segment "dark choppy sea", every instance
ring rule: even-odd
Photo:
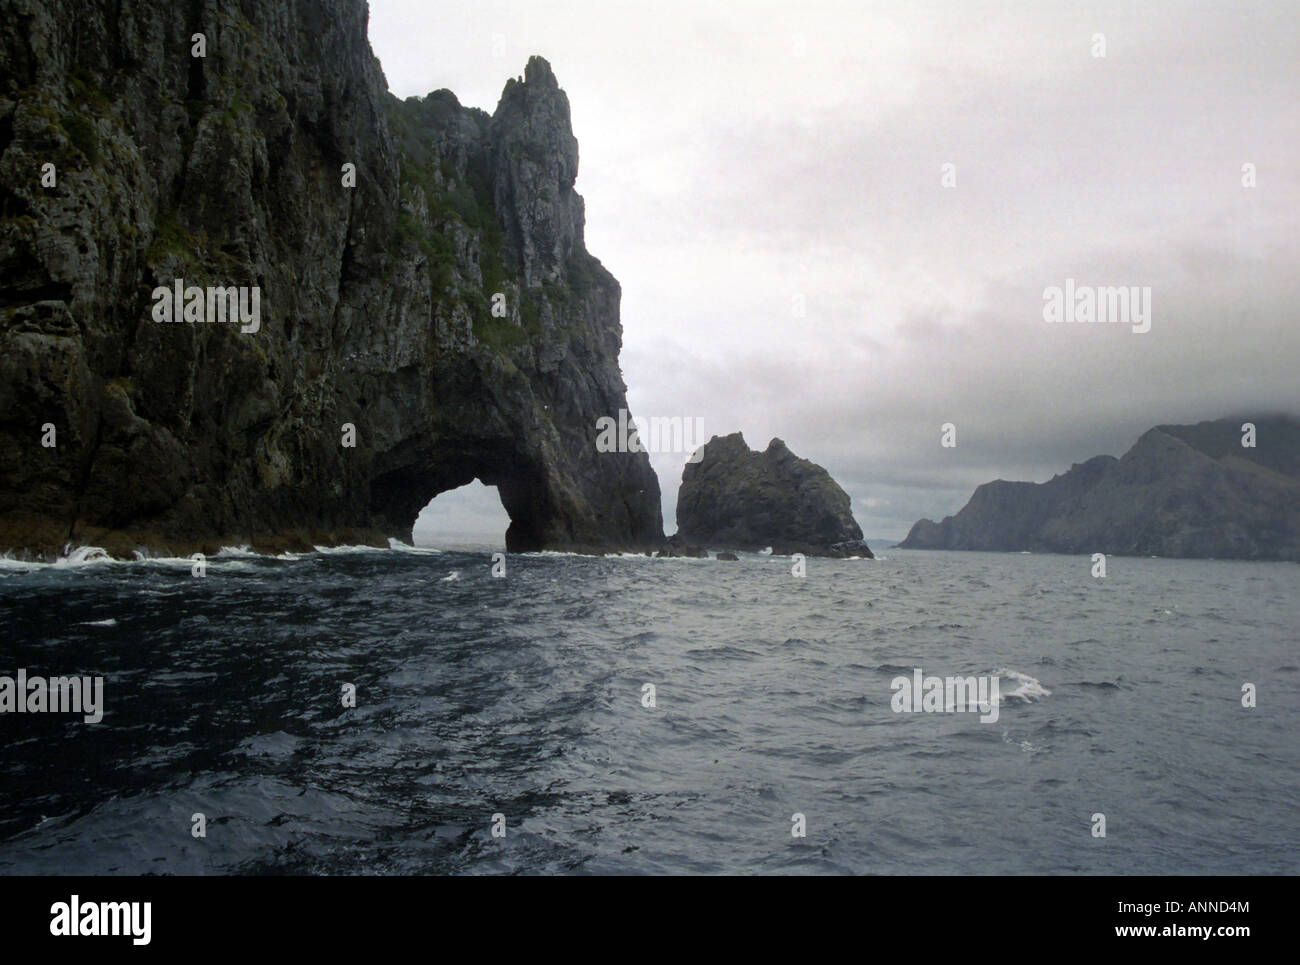
[[[0,714],[0,873],[336,874],[515,873],[1300,874],[1300,566],[1281,564],[1110,558],[1106,579],[1092,579],[1088,557],[885,551],[878,561],[809,561],[806,579],[793,578],[787,558],[744,555],[739,563],[552,555],[509,556],[506,578],[493,578],[488,553],[347,550],[276,559],[234,553],[210,560],[206,577],[191,577],[188,561],[102,562],[83,558],[45,567],[0,561],[0,673],[103,675],[106,713],[98,725],[68,715]],[[1003,698],[994,724],[971,714],[894,714],[889,682],[918,668],[927,674],[998,675]],[[357,708],[342,707],[342,684],[356,685]],[[1257,707],[1242,707],[1243,683],[1258,687]],[[191,836],[193,814],[206,815],[207,838]],[[1105,814],[1106,837],[1093,837],[1093,814]],[[654,684],[656,707],[643,707],[643,684]],[[792,837],[794,814],[805,816],[806,837]],[[493,814],[504,816],[505,837],[492,837]]]

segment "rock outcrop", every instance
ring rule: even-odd
[[[708,558],[709,555],[707,549],[701,546],[689,543],[682,539],[677,534],[667,540],[662,548],[652,554],[659,557],[674,558]]]
[[[1300,423],[1291,417],[1225,419],[1188,426],[1160,426],[1147,431],[1123,457],[1097,456],[1044,483],[996,481],[980,486],[961,512],[938,523],[926,519],[915,523],[901,548],[1015,551],[1252,559],[1300,560]],[[1255,447],[1242,447],[1243,423],[1255,424]]]
[[[794,455],[781,439],[773,439],[764,452],[753,452],[738,432],[723,437],[715,436],[705,445],[698,461],[685,465],[677,502],[678,538],[691,543],[751,551],[771,547],[775,553],[871,558],[871,553],[850,510],[850,498],[824,468]]]
[[[238,540],[269,547],[396,537],[409,541],[413,519],[434,495],[477,479],[497,487],[510,518],[509,549],[640,549],[663,544],[659,485],[645,453],[597,453],[595,420],[628,407],[620,370],[619,284],[584,247],[584,204],[574,188],[579,156],[566,97],[544,59],[531,58],[521,80],[509,79],[494,114],[463,107],[448,90],[402,101],[392,96],[366,38],[367,6],[360,0],[89,4],[68,0],[10,0],[0,27],[0,550],[54,553],[67,542],[97,544],[123,556],[139,545],[186,551]],[[155,322],[155,290],[182,280],[185,286],[258,288],[259,327],[208,321]]]

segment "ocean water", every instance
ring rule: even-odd
[[[103,675],[105,714],[97,725],[57,714],[0,714],[0,873],[323,874],[525,873],[1300,874],[1300,566],[1281,564],[1113,558],[1097,580],[1087,557],[888,551],[875,561],[809,560],[802,580],[786,558],[745,554],[739,562],[535,555],[508,557],[506,577],[493,578],[488,553],[346,549],[275,559],[233,552],[210,560],[206,577],[191,577],[188,561],[107,562],[85,553],[52,567],[0,561],[0,673]],[[972,713],[894,713],[890,682],[919,668],[927,674],[998,675],[1001,696],[996,723]],[[1243,683],[1257,686],[1257,707],[1242,707]],[[194,814],[206,815],[206,838],[191,835]],[[342,706],[346,683],[356,686],[357,707]],[[1096,813],[1105,814],[1106,837],[1092,835]],[[655,707],[643,706],[643,685],[654,684]]]

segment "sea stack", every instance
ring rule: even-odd
[[[783,441],[774,437],[764,452],[751,451],[740,432],[710,439],[696,461],[686,463],[677,502],[678,537],[690,543],[722,548],[755,551],[769,547],[781,555],[796,553],[813,556],[873,558],[850,509],[850,498],[824,468],[791,452]]]

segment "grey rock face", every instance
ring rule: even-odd
[[[865,540],[861,539],[854,539],[832,544],[829,548],[827,555],[840,558],[851,558],[855,557],[874,558]]]
[[[655,552],[655,556],[666,557],[708,558],[708,552],[704,547],[687,543],[675,534],[667,540],[661,550]]]
[[[645,453],[597,453],[595,421],[627,407],[618,361],[620,285],[584,247],[582,198],[573,190],[579,161],[566,98],[545,60],[530,59],[523,81],[509,80],[494,115],[462,107],[447,90],[402,102],[391,96],[366,39],[366,5],[358,0],[252,0],[238,5],[142,0],[121,10],[66,0],[11,0],[0,29],[0,548],[49,554],[67,541],[96,543],[123,555],[138,545],[188,549],[238,540],[269,547],[409,536],[415,516],[434,495],[476,479],[497,486],[510,519],[509,549],[628,549],[663,545],[659,487]],[[230,324],[154,322],[152,291],[183,277],[186,286],[258,286],[261,329],[246,335]],[[206,37],[206,58],[191,56],[193,33]],[[56,427],[57,445],[40,445],[45,424]],[[56,185],[41,184],[45,164],[54,165]],[[355,447],[343,446],[345,423],[355,428]],[[355,165],[355,187],[344,186],[345,165]]]
[[[764,452],[751,451],[739,432],[711,439],[704,447],[700,461],[685,465],[677,503],[678,537],[692,543],[757,551],[771,545],[774,552],[824,556],[872,556],[851,513],[849,496],[822,467],[794,455],[780,439],[773,439]]]
[[[1020,551],[1256,559],[1300,560],[1300,423],[1290,417],[1226,419],[1186,426],[1160,426],[1147,431],[1121,459],[1099,455],[1042,484],[998,481],[980,486],[960,513],[936,523],[925,519],[914,524],[902,548]],[[1256,447],[1242,448],[1242,423],[1256,424]]]

